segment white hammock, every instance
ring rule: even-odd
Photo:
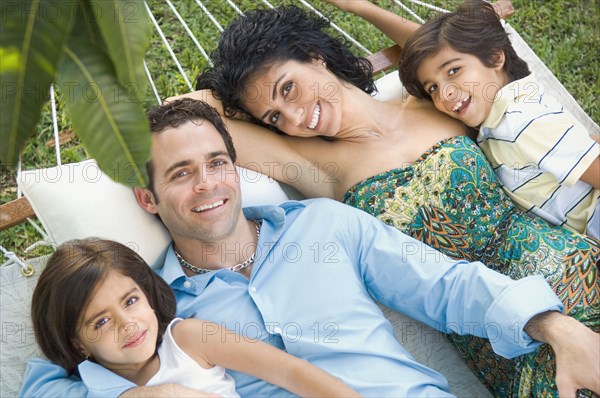
[[[40,355],[35,344],[28,315],[32,291],[37,277],[45,262],[45,258],[22,262],[15,254],[0,246],[7,261],[1,269],[2,319],[3,329],[0,390],[3,396],[15,396],[21,384],[25,361],[31,357]],[[159,42],[165,52],[169,54],[169,61],[180,75],[186,90],[193,90],[192,82],[194,77],[189,71],[201,70],[204,65],[213,65],[208,54],[217,43],[201,43],[189,27],[190,22],[183,19],[178,11],[181,1],[163,1],[145,5],[155,29],[155,42]],[[475,396],[487,393],[461,361],[457,362],[457,354],[445,339],[440,339],[436,332],[387,310],[386,315],[392,320],[397,331],[419,330],[419,334],[401,337],[403,344],[419,359],[433,368],[444,368],[444,374],[449,380],[455,394]],[[600,129],[585,113],[573,98],[545,66],[514,29],[506,23],[506,28],[519,55],[528,62],[531,69],[550,92],[594,134],[600,134]],[[203,29],[212,32],[206,35],[217,38],[227,21],[210,11],[208,5],[226,7],[231,15],[240,15],[243,11],[231,0],[194,0],[197,7],[195,18],[206,18],[209,22]],[[200,65],[184,65],[176,54],[174,42],[182,38],[163,33],[168,29],[164,19],[177,21],[197,51]],[[419,22],[423,22],[417,11],[429,10],[446,11],[417,0],[395,1],[395,11],[402,10]],[[160,104],[170,93],[160,92],[154,80],[163,72],[153,67],[155,63],[149,59],[144,65],[156,103]],[[395,74],[389,74],[379,85],[381,98],[397,95],[401,87]],[[54,88],[50,88],[52,120],[55,142],[59,143],[58,119]],[[352,42],[358,51],[369,56],[370,51],[332,21],[331,27]],[[42,236],[41,244],[56,244],[46,231],[33,220],[28,219]],[[320,11],[305,0],[297,0],[301,5],[320,15]],[[61,166],[60,148],[56,144],[56,165]],[[273,7],[267,0],[262,0],[265,6]],[[33,273],[33,277],[23,278]],[[165,18],[167,11],[170,16]]]

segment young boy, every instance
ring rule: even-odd
[[[478,130],[477,142],[489,160],[509,196],[522,208],[532,212],[557,225],[566,225],[575,230],[596,238],[600,238],[600,151],[599,138],[592,138],[583,126],[551,96],[546,93],[543,87],[530,72],[526,63],[516,54],[500,21],[489,4],[482,1],[469,1],[460,6],[456,12],[445,14],[431,20],[418,29],[405,44],[400,63],[400,78],[410,94],[420,98],[432,100],[438,110]]]

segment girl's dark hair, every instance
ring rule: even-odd
[[[241,112],[246,114],[256,121],[244,108],[246,86],[252,76],[266,66],[278,61],[293,60],[306,63],[319,57],[327,63],[327,67],[340,79],[350,83],[368,93],[375,92],[375,87],[372,75],[372,65],[367,59],[353,56],[345,39],[335,38],[325,32],[329,21],[305,11],[295,6],[288,5],[272,9],[256,9],[232,22],[222,34],[217,48],[211,55],[214,61],[215,66],[206,70],[196,78],[196,89],[212,89],[215,96],[221,100],[224,108],[225,115],[232,116]]]
[[[425,91],[417,76],[418,69],[424,60],[435,55],[445,47],[449,47],[458,52],[474,55],[487,67],[495,66],[499,50],[504,52],[505,59],[504,68],[510,81],[521,79],[530,74],[527,63],[517,55],[509,40],[508,35],[504,29],[493,8],[489,3],[481,0],[465,1],[455,12],[443,14],[428,21],[422,26],[410,37],[402,51],[399,66],[400,79],[409,93],[416,97],[424,99],[431,99],[429,94]]]
[[[161,341],[167,326],[175,316],[176,306],[175,298],[168,284],[157,275],[135,251],[117,242],[93,238],[69,241],[61,245],[49,259],[45,268],[41,274],[33,294],[31,315],[36,339],[43,352],[48,359],[59,364],[70,373],[76,372],[77,365],[85,359],[77,344],[77,332],[80,327],[81,319],[95,289],[107,276],[110,271],[114,270],[134,280],[140,287],[157,316],[159,325],[157,347]]]

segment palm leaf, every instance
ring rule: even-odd
[[[150,134],[147,120],[141,104],[128,96],[125,88],[119,83],[109,58],[101,49],[90,44],[90,40],[71,38],[65,48],[65,56],[60,67],[57,81],[63,95],[63,100],[67,106],[67,111],[76,132],[92,157],[96,159],[102,170],[114,180],[132,186],[145,184],[146,179],[145,164],[150,152]]]
[[[14,164],[24,143],[33,132],[40,117],[41,109],[49,94],[49,87],[55,76],[62,49],[69,35],[77,3],[72,1],[2,1],[2,23],[0,23],[0,76],[1,84],[0,159],[6,164]]]
[[[131,94],[140,101],[144,99],[147,86],[147,79],[143,65],[146,51],[149,43],[151,32],[151,27],[147,11],[142,0],[130,0],[126,1],[112,0],[92,0],[90,4],[96,15],[96,21],[110,57],[115,68],[119,82],[126,87]]]

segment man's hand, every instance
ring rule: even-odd
[[[167,398],[170,397],[174,398],[178,397],[187,398],[208,398],[219,397],[219,395],[213,393],[205,392],[190,388],[177,384],[164,384],[162,385],[149,387],[147,386],[136,387],[129,390],[120,395],[121,398],[138,398],[163,397]]]
[[[585,388],[600,394],[600,334],[594,332],[576,320],[557,312],[547,312],[534,317],[527,323],[525,330],[533,339],[550,344],[555,353],[556,361],[556,383],[560,397],[575,397],[578,389]]]

